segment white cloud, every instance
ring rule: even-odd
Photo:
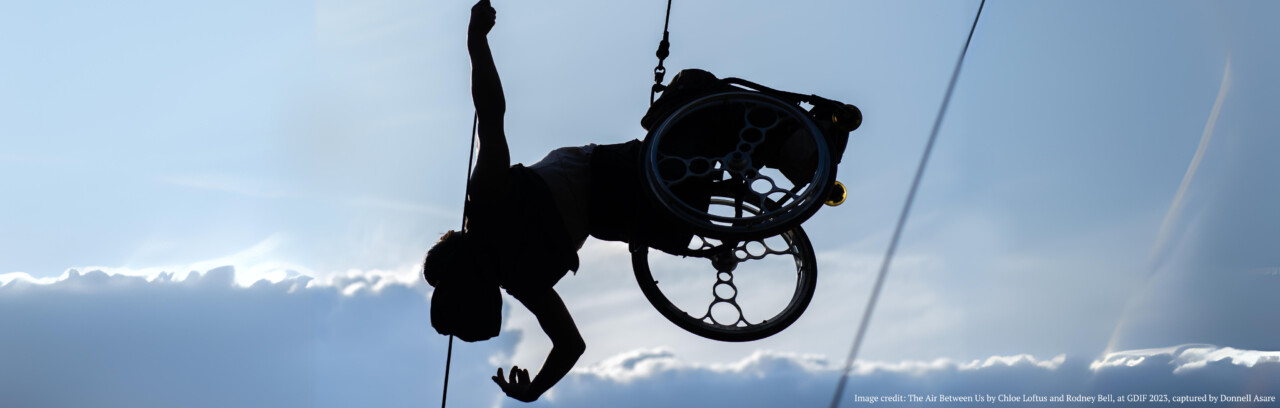
[[[431,406],[439,403],[447,339],[429,327],[428,286],[421,282],[399,282],[381,273],[353,272],[321,282],[302,275],[238,286],[234,268],[224,267],[176,278],[173,273],[159,273],[152,277],[71,270],[58,279],[39,281],[13,275],[0,290],[0,398],[5,406],[24,407],[112,406],[265,407]],[[507,332],[495,342],[455,344],[450,399],[455,406],[489,405],[498,396],[488,378],[490,366],[476,363],[491,355],[509,353],[520,333]]]
[[[1175,373],[1187,372],[1204,369],[1210,365],[1219,363],[1251,368],[1258,364],[1280,363],[1280,351],[1241,350],[1229,347],[1220,347],[1204,344],[1190,344],[1173,347],[1134,350],[1109,353],[1103,358],[1090,364],[1090,368],[1096,371],[1119,367],[1132,367],[1140,365],[1149,359],[1156,358],[1168,360]]]
[[[235,268],[227,266],[181,277],[167,271],[148,276],[70,270],[57,279],[35,279],[19,274],[7,274],[0,290],[0,392],[7,406],[37,407],[54,406],[214,407],[245,406],[434,406],[439,400],[446,339],[429,328],[429,287],[405,273],[352,271],[321,280],[298,275],[240,285]],[[843,406],[862,406],[853,396],[1010,394],[1023,395],[1166,393],[1172,395],[1273,395],[1280,392],[1280,352],[1237,349],[1210,345],[1183,346],[1114,352],[1097,359],[1064,356],[1001,355],[975,360],[861,361],[854,367]],[[532,406],[592,407],[603,406],[823,406],[828,403],[842,368],[828,356],[756,349],[731,362],[696,362],[667,347],[630,350],[593,361],[583,361],[553,392]],[[452,406],[527,406],[501,396],[488,378],[498,363],[506,364],[524,338],[522,331],[510,328],[494,341],[455,344],[449,397]]]
[[[965,362],[943,359],[928,361],[860,362],[854,366],[841,406],[874,406],[867,399],[898,395],[998,396],[1093,397],[1106,393],[1121,398],[1129,394],[1165,394],[1172,398],[1185,395],[1252,395],[1275,396],[1280,390],[1280,352],[1253,351],[1206,345],[1186,345],[1166,348],[1126,351],[1108,355],[1096,361],[1059,355],[1046,360],[1027,355],[999,356]],[[541,406],[581,407],[602,406],[620,407],[675,406],[827,406],[842,368],[820,356],[759,351],[733,364],[690,364],[664,348],[629,352],[574,371]],[[1036,406],[1037,402],[1007,402],[999,406]],[[934,406],[938,403],[897,403],[893,406]]]

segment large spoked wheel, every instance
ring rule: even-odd
[[[699,235],[722,240],[753,240],[777,235],[807,220],[826,200],[832,185],[834,168],[826,139],[812,119],[797,106],[758,92],[734,91],[709,95],[687,104],[672,113],[645,138],[643,162],[646,185],[658,203]],[[713,195],[753,206],[758,212],[746,213],[740,204],[719,208],[708,208],[707,203]]]
[[[638,283],[649,302],[668,320],[691,333],[714,340],[739,342],[756,340],[771,336],[787,328],[801,316],[813,297],[817,278],[816,258],[809,240],[801,227],[797,226],[777,236],[754,240],[724,242],[695,235],[690,250],[680,256],[671,256],[659,251],[653,251],[657,256],[651,262],[649,248],[639,243],[631,243],[633,269]],[[712,206],[735,206],[732,199],[716,198],[711,201]],[[754,207],[745,207],[752,212],[758,212]],[[707,272],[708,260],[713,268]],[[713,274],[715,279],[705,279]]]

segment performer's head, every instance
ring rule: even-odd
[[[435,289],[431,297],[431,324],[438,332],[445,335],[452,335],[469,342],[486,340],[499,334],[501,323],[501,297],[497,283],[486,277],[493,274],[485,274],[476,267],[482,263],[476,261],[464,238],[466,234],[452,230],[445,233],[427,253],[423,265],[423,276]]]

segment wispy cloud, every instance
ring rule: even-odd
[[[414,213],[438,217],[443,217],[460,218],[459,211],[455,209],[438,207],[430,205],[408,202],[400,200],[383,197],[371,196],[362,196],[358,197],[342,199],[345,204],[356,207],[374,209]]]
[[[267,183],[224,174],[202,174],[204,175],[164,176],[156,179],[158,183],[188,188],[220,192],[249,197],[271,199],[301,199],[333,202],[355,208],[414,213],[439,217],[458,217],[456,209],[411,202],[389,197],[374,195],[366,195],[349,196],[334,194],[317,194],[301,192],[280,186],[274,186]]]
[[[0,164],[27,165],[65,165],[75,163],[73,159],[61,156],[30,154],[20,154],[0,152]]]
[[[277,187],[273,188],[261,182],[223,174],[202,174],[200,175],[168,176],[157,177],[156,181],[163,184],[171,185],[189,188],[215,191],[251,197],[274,199],[293,196]]]
[[[1223,70],[1221,81],[1218,92],[1205,124],[1200,141],[1166,213],[1161,224],[1149,256],[1149,272],[1154,272],[1164,260],[1164,254],[1167,252],[1173,224],[1181,214],[1187,192],[1191,183],[1194,179],[1211,141],[1224,103],[1230,90],[1232,82],[1231,56],[1228,54]]]

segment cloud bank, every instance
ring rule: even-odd
[[[1153,406],[1148,403],[1123,401],[1129,394],[1166,394],[1171,400],[1177,396],[1231,395],[1275,396],[1280,393],[1280,352],[1265,352],[1204,345],[1188,345],[1158,349],[1136,350],[1113,353],[1096,360],[1058,356],[1044,360],[1028,355],[998,356],[965,362],[942,359],[932,361],[862,362],[855,364],[841,406],[939,406],[937,402],[890,402],[891,397],[942,395],[961,398],[975,395],[1029,399],[1035,397],[1097,397],[1100,393],[1116,396],[1118,406]],[[779,407],[784,406],[828,406],[842,367],[819,356],[758,352],[738,362],[727,364],[690,364],[662,349],[638,350],[578,370],[555,390],[555,395],[544,406],[582,407],[715,406]],[[1044,406],[1043,402],[1019,401],[999,402],[999,406]],[[1269,406],[1269,402],[1226,406]],[[968,405],[992,405],[986,401]]]
[[[377,274],[357,274],[318,283],[305,275],[238,286],[233,267],[222,267],[176,279],[166,272],[152,277],[70,271],[55,281],[43,283],[12,276],[0,289],[0,380],[0,405],[18,407],[125,406],[133,407],[418,407],[439,404],[447,337],[439,336],[429,325],[427,285],[401,283]],[[451,401],[460,406],[492,405],[493,393],[466,390],[488,389],[489,365],[457,363],[453,368]],[[475,344],[457,342],[454,349],[456,361],[483,361],[488,356],[510,353],[519,333],[508,333],[497,341]]]
[[[322,281],[299,275],[237,285],[234,267],[222,267],[176,279],[170,272],[145,276],[71,271],[56,279],[35,280],[13,274],[0,279],[0,392],[5,406],[38,407],[101,406],[162,407],[266,407],[433,406],[439,402],[446,340],[429,327],[429,287],[403,274],[355,273]],[[930,405],[886,402],[883,397],[897,395],[1094,396],[1098,394],[1249,395],[1280,395],[1280,352],[1236,349],[1211,345],[1185,345],[1173,347],[1115,352],[1099,358],[1060,355],[1047,358],[1021,354],[966,361],[940,359],[929,361],[861,362],[854,368],[842,406],[893,405]],[[693,363],[664,348],[635,350],[598,361],[584,361],[548,395],[530,406],[502,397],[488,379],[497,364],[506,361],[521,340],[520,331],[508,330],[495,340],[478,344],[455,342],[449,398],[451,406],[645,407],[654,406],[826,406],[842,368],[829,357],[760,350],[735,362]],[[1001,403],[1005,406],[1033,406],[1041,403]]]

